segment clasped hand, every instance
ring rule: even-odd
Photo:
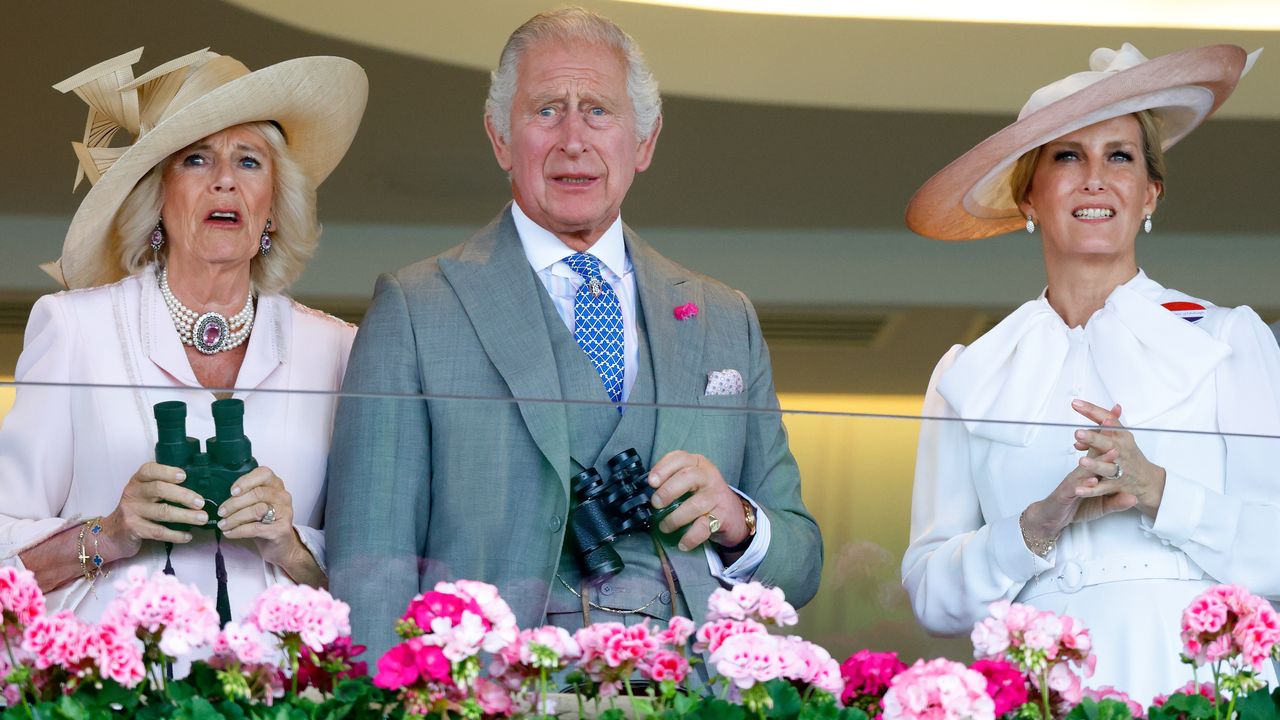
[[[691,550],[709,539],[724,547],[731,547],[744,541],[748,534],[741,498],[727,483],[716,466],[704,456],[681,451],[673,451],[662,457],[650,470],[649,483],[655,490],[652,501],[654,508],[664,508],[687,493],[693,494],[659,523],[659,531],[671,533],[688,526],[677,546],[683,551]],[[709,515],[714,515],[721,525],[718,532],[711,534]]]
[[[1147,517],[1154,518],[1160,506],[1166,475],[1163,468],[1150,462],[1137,445],[1132,433],[1122,427],[1118,419],[1122,412],[1120,404],[1109,410],[1082,400],[1074,400],[1071,407],[1083,416],[1098,424],[1098,429],[1080,429],[1075,432],[1075,449],[1086,452],[1077,465],[1048,496],[1028,507],[1025,519],[1033,533],[1041,537],[1054,537],[1070,523],[1089,521],[1108,514],[1136,507]]]
[[[198,493],[180,486],[186,475],[178,468],[152,462],[143,464],[124,487],[119,504],[102,522],[112,559],[128,558],[137,554],[144,539],[181,544],[191,541],[190,532],[166,528],[162,523],[179,523],[202,527],[208,520],[204,500]],[[282,480],[268,467],[259,467],[236,480],[231,489],[231,497],[217,509],[218,527],[228,539],[253,539],[264,560],[277,564],[289,555],[296,537],[293,527],[292,499]],[[269,509],[274,509],[274,523],[261,522]]]

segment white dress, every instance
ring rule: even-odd
[[[214,397],[197,382],[157,286],[152,267],[111,285],[44,296],[33,307],[16,373],[18,382],[143,386],[109,388],[18,386],[15,403],[0,429],[0,564],[22,567],[19,553],[65,528],[95,516],[105,516],[117,506],[122,489],[141,464],[153,460],[156,435],[152,405],[169,399],[187,402],[187,434],[202,441],[214,434],[210,404]],[[324,480],[336,397],[330,394],[293,394],[263,390],[335,391],[340,387],[355,327],[276,294],[259,296],[255,324],[236,383],[245,405],[245,428],[255,459],[278,474],[290,492],[299,536],[323,566]],[[272,583],[291,582],[285,573],[263,561],[251,540],[222,540],[233,617],[239,617],[254,597]],[[214,541],[211,530],[197,530],[191,543],[173,546],[172,561],[177,577],[215,598]],[[69,609],[90,622],[97,619],[114,594],[115,576],[97,582],[92,593],[82,578],[47,594],[48,612]],[[164,568],[164,544],[146,541],[137,556],[105,566],[121,576],[125,567],[140,563],[152,571]]]
[[[1068,328],[1043,297],[1025,304],[968,348],[956,345],[937,364],[922,415],[937,419],[922,424],[914,486],[910,544],[902,563],[903,582],[920,623],[934,633],[967,634],[994,600],[1011,599],[1079,618],[1091,631],[1099,661],[1086,687],[1117,686],[1144,703],[1157,693],[1169,693],[1191,678],[1191,669],[1179,661],[1181,612],[1195,595],[1216,583],[1235,583],[1273,600],[1280,596],[1280,559],[1280,432],[1280,349],[1266,326],[1250,308],[1223,309],[1161,286],[1141,272],[1116,290],[1083,327]],[[1067,527],[1046,560],[1026,549],[1017,521],[1024,508],[1047,495],[1076,466],[1081,453],[1073,449],[1073,428],[1091,425],[1069,405],[1077,397],[1107,408],[1122,404],[1121,423],[1132,430],[1146,458],[1167,470],[1167,483],[1154,523],[1135,509]],[[1183,318],[1164,305],[1183,301],[1206,309]],[[1272,438],[1226,437],[1216,432],[1268,435]],[[1196,433],[1150,432],[1141,428],[1203,431]]]

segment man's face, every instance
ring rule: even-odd
[[[576,250],[589,248],[615,220],[636,172],[644,171],[651,161],[658,133],[657,126],[646,141],[637,140],[633,107],[627,92],[625,60],[617,51],[598,45],[571,45],[551,40],[528,48],[519,62],[517,88],[512,102],[509,139],[501,138],[486,117],[486,126],[499,165],[510,174],[514,198],[526,215]]]

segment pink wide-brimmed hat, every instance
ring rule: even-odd
[[[361,66],[341,57],[307,57],[289,60],[253,72],[233,57],[202,50],[177,58],[134,79],[132,67],[142,56],[141,48],[98,64],[54,86],[59,92],[74,92],[90,106],[83,142],[72,143],[79,163],[75,185],[86,175],[93,185],[81,203],[67,231],[60,260],[40,266],[67,288],[86,288],[120,279],[126,273],[109,247],[112,222],[125,199],[145,174],[173,153],[205,137],[238,124],[270,120],[281,129],[292,156],[310,181],[318,186],[340,162],[354,138],[367,102],[368,80]],[[130,145],[111,146],[112,137],[122,128],[134,138]]]
[[[1024,223],[1008,183],[1015,163],[1024,153],[1070,132],[1105,120],[1143,110],[1152,110],[1161,129],[1162,147],[1167,150],[1198,126],[1227,99],[1260,51],[1247,55],[1242,48],[1231,45],[1216,45],[1176,52],[1149,60],[1127,42],[1118,51],[1102,47],[1091,54],[1089,71],[1076,73],[1037,90],[1023,107],[1016,121],[975,146],[925,182],[908,203],[905,223],[915,233],[935,239],[952,241],[973,240],[1003,234],[1022,227]]]

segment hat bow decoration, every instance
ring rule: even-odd
[[[174,112],[218,86],[250,72],[243,64],[233,58],[216,54],[206,48],[180,57],[156,67],[138,78],[133,77],[132,65],[140,60],[144,48],[140,48],[100,63],[53,86],[61,93],[73,92],[90,106],[83,141],[71,143],[79,162],[73,188],[73,192],[86,176],[93,185],[125,152],[129,146],[110,146],[111,142],[121,128],[135,138],[145,134]]]

